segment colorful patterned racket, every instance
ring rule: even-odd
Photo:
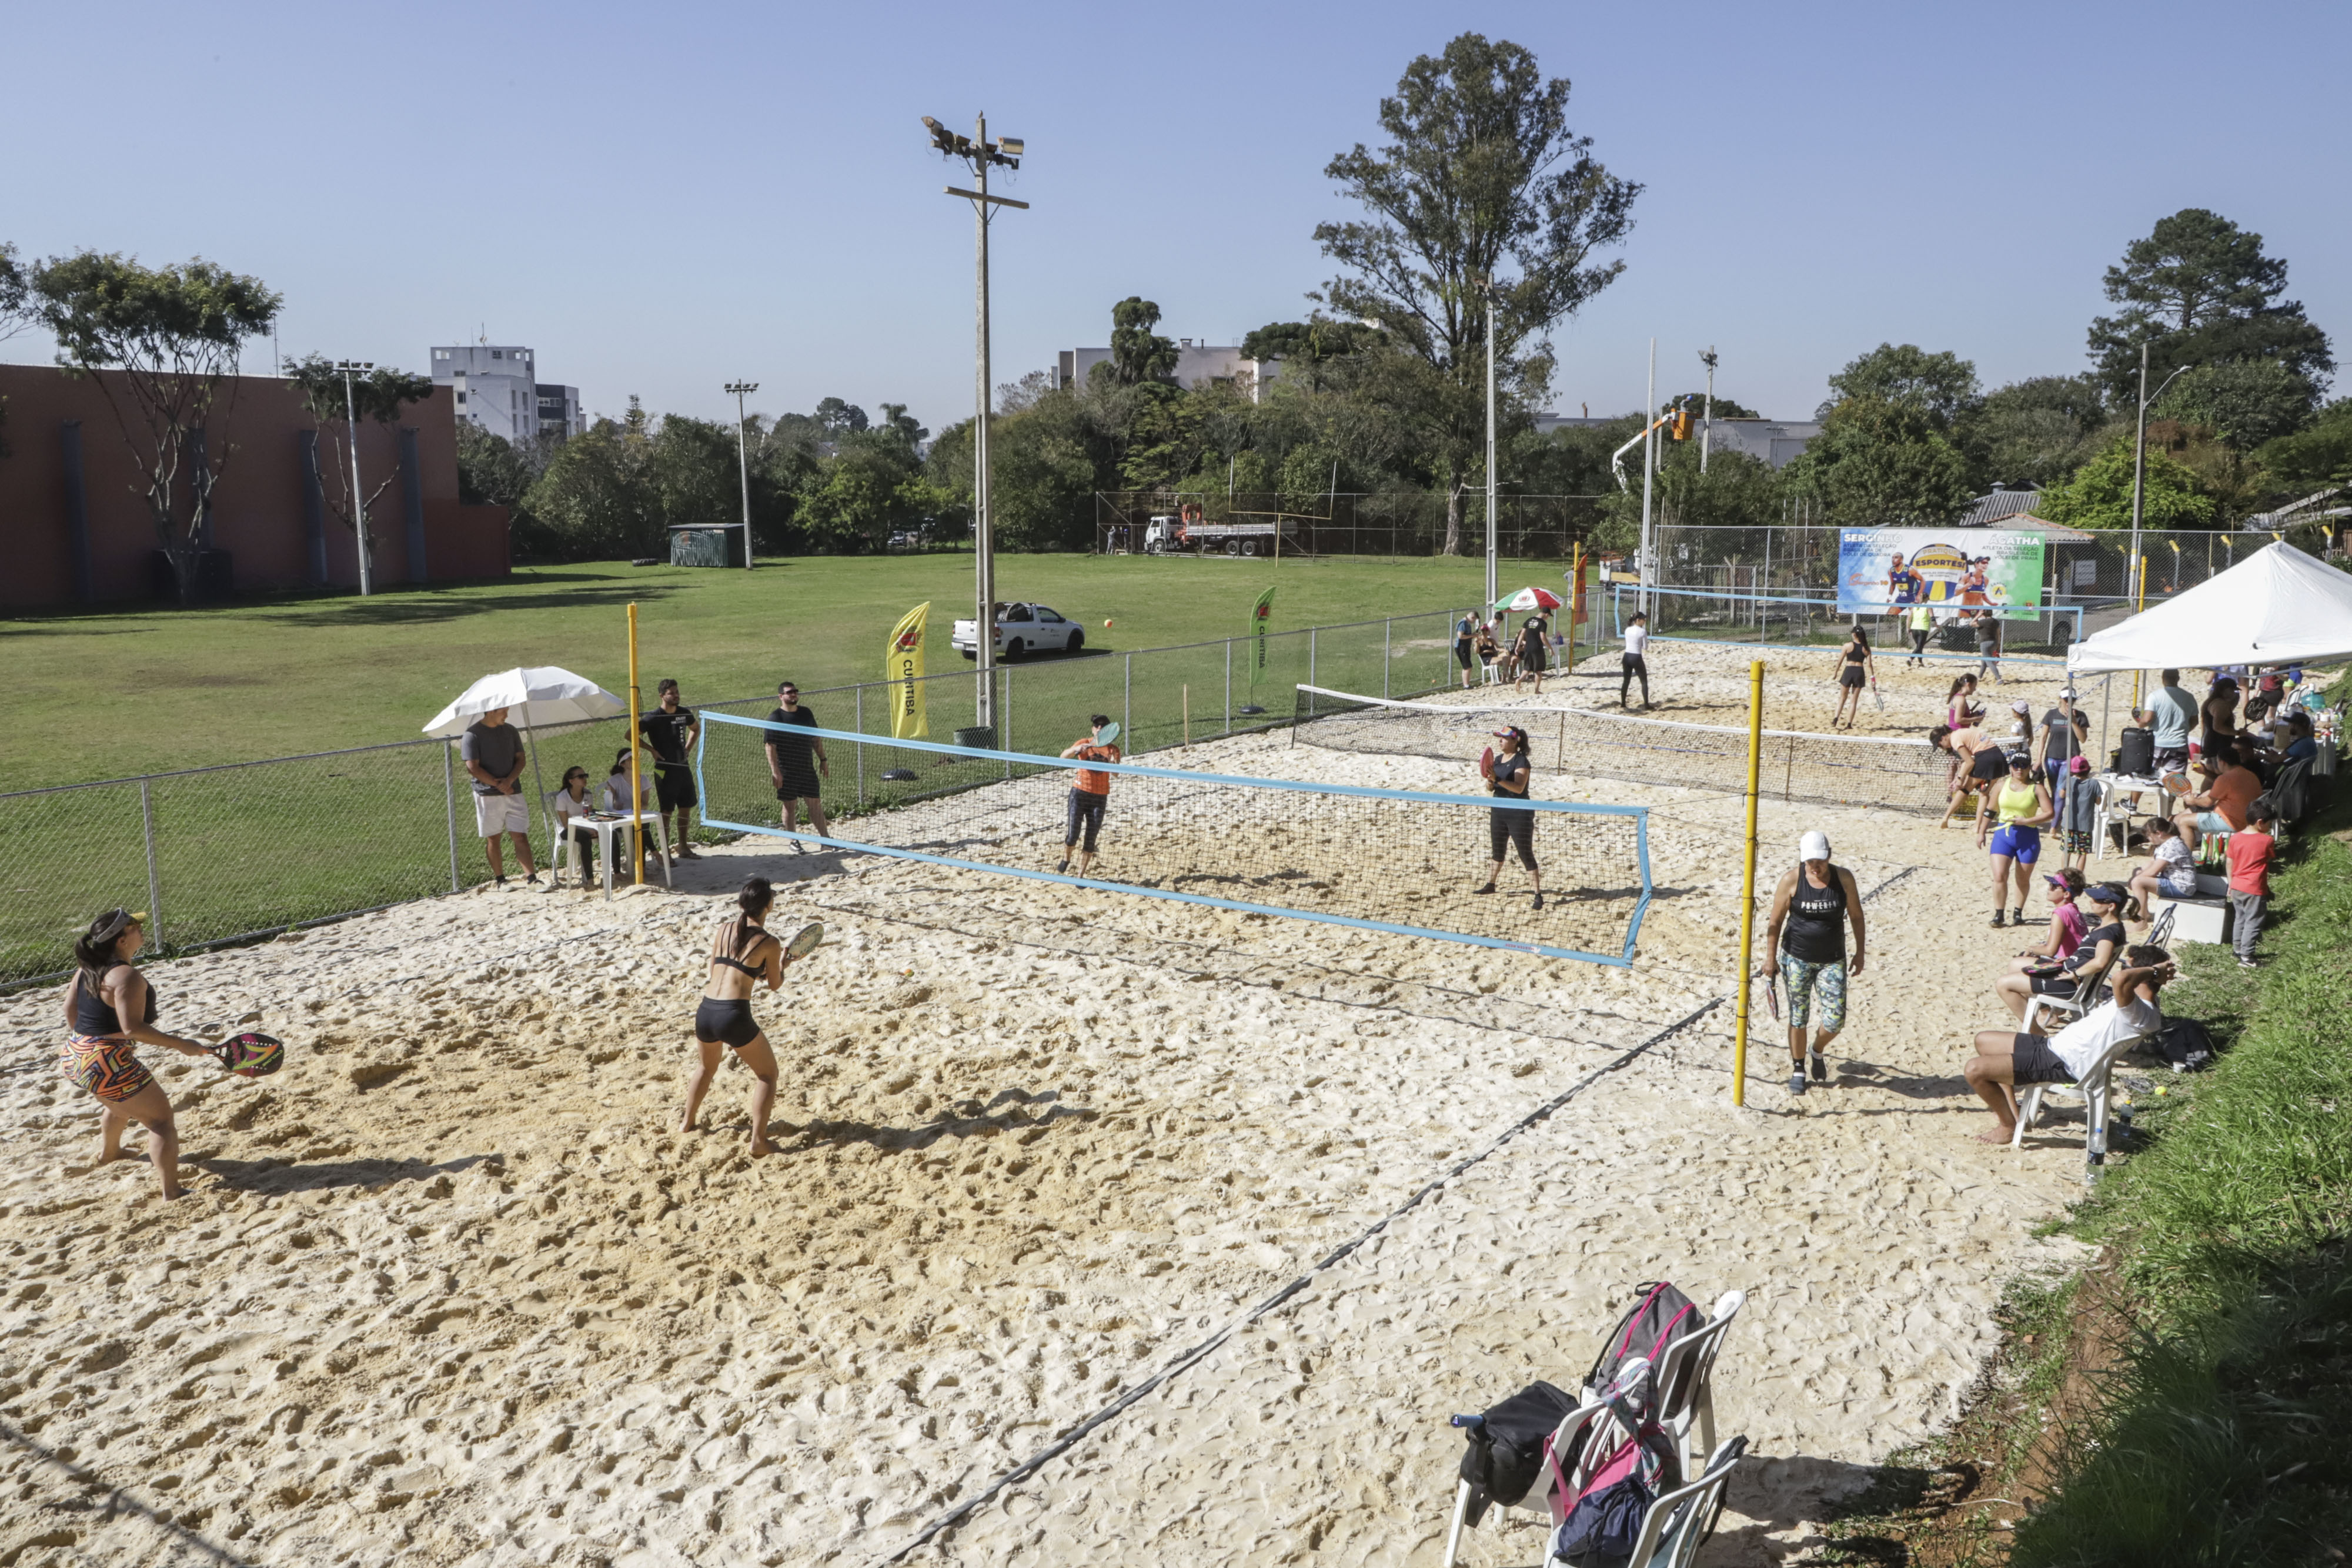
[[[259,1032],[247,1031],[230,1036],[209,1049],[225,1070],[236,1075],[251,1078],[268,1076],[278,1071],[283,1062],[283,1046],[278,1040]]]
[[[824,938],[824,927],[821,923],[812,922],[803,927],[784,944],[784,954],[787,961],[795,962],[806,956],[816,949]]]

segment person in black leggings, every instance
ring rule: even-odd
[[[1539,867],[1533,850],[1534,812],[1524,805],[1511,806],[1499,803],[1490,809],[1490,872],[1486,884],[1473,891],[1486,895],[1497,892],[1496,883],[1508,848],[1516,846],[1520,862],[1529,875],[1534,889],[1533,908],[1540,912],[1544,905]],[[1525,731],[1516,727],[1494,733],[1505,745],[1480,770],[1497,800],[1525,801],[1528,798],[1530,772],[1528,738]]]
[[[751,1155],[757,1158],[775,1152],[765,1130],[775,1095],[777,1071],[772,1051],[752,1014],[750,998],[756,984],[763,980],[772,990],[780,988],[788,960],[778,939],[765,930],[763,921],[775,897],[769,880],[755,876],[746,880],[738,894],[739,916],[718,928],[709,946],[707,986],[694,1019],[699,1061],[690,1076],[679,1133],[696,1132],[699,1108],[719,1065],[722,1046],[733,1049],[755,1079],[751,1098]]]
[[[1626,706],[1632,682],[1638,676],[1643,695],[1643,706],[1646,711],[1655,706],[1651,698],[1645,655],[1649,630],[1646,612],[1637,612],[1627,623],[1624,632],[1624,647],[1621,661],[1621,707]]]

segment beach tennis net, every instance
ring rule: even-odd
[[[1497,895],[1481,894],[1496,839],[1490,800],[1132,765],[1110,765],[784,725],[708,711],[695,766],[707,826],[793,839],[804,846],[1009,875],[1045,884],[1128,894],[1246,915],[1274,916],[1615,965],[1630,963],[1651,888],[1643,808],[1534,800],[1505,829],[1525,826],[1543,877],[1544,907],[1537,910],[1515,845]],[[862,768],[869,798],[865,808],[834,816],[822,834],[803,815],[795,831],[781,825],[776,772],[800,787],[819,779],[794,770],[821,754],[832,777]],[[1098,825],[1072,810],[1081,770],[1108,786]],[[1085,878],[1063,863],[1068,839],[1096,831],[1096,855]],[[1060,918],[1065,906],[1041,887],[1039,919]]]
[[[1292,741],[1323,749],[1475,760],[1496,730],[1513,725],[1527,730],[1538,772],[1571,779],[1582,776],[1744,794],[1748,783],[1748,736],[1745,727],[1696,724],[1561,706],[1391,700],[1299,685],[1296,691]],[[1923,740],[1769,730],[1762,731],[1759,790],[1768,799],[1940,814],[1946,807],[1947,757]]]

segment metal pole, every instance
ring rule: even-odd
[[[633,602],[627,606],[629,685],[628,708],[629,730],[626,739],[629,747],[631,800],[630,803],[635,883],[643,886],[645,880],[641,800],[642,797],[638,747],[640,703],[637,634],[637,606]]]
[[[1307,684],[1311,686],[1317,684],[1315,677],[1315,627],[1309,626],[1307,630]]]
[[[1735,1106],[1743,1106],[1752,977],[1761,730],[1764,661],[1755,660],[1750,664],[1748,779],[1746,796],[1746,832],[1740,940],[1741,951],[1738,996],[1732,1097]]]
[[[1643,418],[1649,426],[1644,432],[1644,458],[1641,545],[1640,591],[1637,608],[1644,612],[1652,611],[1651,591],[1656,579],[1653,534],[1653,478],[1655,464],[1655,338],[1650,340],[1648,383]]]
[[[141,781],[142,824],[149,887],[149,928],[153,934],[158,951],[167,948],[160,894],[160,881],[155,840],[151,781],[143,777]]]
[[[347,434],[349,438],[352,513],[359,554],[360,591],[362,598],[372,594],[371,552],[363,496],[362,492],[356,435],[355,398],[352,376],[352,365],[347,362],[341,366],[346,385],[347,403]]]
[[[446,798],[448,846],[451,894],[462,892],[462,878],[459,860],[456,799],[454,758],[455,743],[445,743],[445,793]]]
[[[1228,737],[1231,733],[1233,664],[1233,640],[1227,638],[1224,646],[1225,656],[1224,703],[1224,732]]]
[[[1391,694],[1390,672],[1392,654],[1391,648],[1392,618],[1383,620],[1383,669],[1382,695],[1385,700]]]
[[[1133,653],[1124,654],[1123,702],[1121,726],[1121,737],[1129,740],[1129,749],[1134,746],[1131,738],[1132,718],[1132,668]]]
[[[1701,474],[1706,472],[1711,445],[1712,411],[1712,389],[1717,361],[1717,350],[1711,346],[1702,357],[1706,366],[1707,374],[1701,453]]]
[[[2139,558],[2142,518],[2146,415],[2147,404],[2147,384],[2149,346],[2144,340],[2140,359],[2132,502],[2130,555],[2134,560]]]
[[[2108,748],[2108,730],[2113,692],[2113,673],[2109,672],[2103,678],[2103,695],[2100,724],[2100,737],[2097,755],[2104,768],[2110,755]]]
[[[1498,570],[1497,446],[1495,356],[1496,324],[1493,280],[1490,274],[1485,280],[1486,296],[1486,597],[1489,606],[1499,597]]]
[[[1005,754],[1004,777],[1009,781],[1012,777],[1011,755],[1012,742],[1011,665],[1002,666],[1003,680],[1001,709],[1003,729],[997,738],[998,748]]]
[[[977,262],[976,292],[975,543],[976,646],[979,699],[975,723],[984,727],[994,725],[993,676],[995,665],[992,517],[990,485],[991,350],[988,240],[991,209],[987,200],[989,163],[984,113],[976,118],[975,140],[982,151],[974,162],[981,201],[975,203]]]
[[[743,539],[746,570],[752,567],[751,525],[749,506],[747,442],[745,428],[745,395],[759,389],[757,383],[737,382],[725,388],[739,397],[739,476],[741,486]]]
[[[856,798],[857,805],[862,808],[864,797],[864,758],[866,747],[861,744],[857,748],[856,770]],[[859,735],[863,737],[863,682],[854,687],[854,726]]]

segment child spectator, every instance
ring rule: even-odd
[[[2233,919],[2233,946],[2241,967],[2256,967],[2254,948],[2265,922],[2268,891],[2268,874],[2275,853],[2274,810],[2267,795],[2252,805],[2248,829],[2230,834],[2226,852],[2229,869],[2229,899]]]
[[[2137,904],[2139,924],[2153,920],[2153,897],[2159,893],[2173,898],[2189,898],[2196,894],[2196,872],[2192,852],[2171,822],[2159,817],[2148,820],[2146,828],[2153,858],[2150,863],[2132,876],[2128,890]]]

